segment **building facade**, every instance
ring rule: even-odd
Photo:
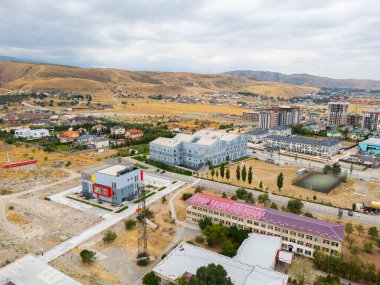
[[[313,253],[317,250],[333,254],[340,254],[344,240],[344,225],[323,221],[316,219],[290,213],[231,200],[211,195],[200,193],[197,194],[186,200],[186,221],[193,223],[198,223],[200,219],[209,218],[214,223],[220,223],[227,227],[231,226],[235,226],[242,229],[250,229],[254,233],[258,233],[273,236],[278,236],[282,238],[282,248],[289,251],[311,258],[313,257]]]
[[[247,155],[247,146],[248,136],[207,129],[204,129],[192,135],[183,134],[179,134],[172,138],[163,138],[161,137],[149,143],[150,151],[150,159],[156,161],[164,163],[173,166],[184,166],[193,169],[198,169],[209,164],[216,165],[229,161],[237,160]]]
[[[111,134],[116,135],[124,135],[125,133],[125,128],[122,126],[113,126],[115,127],[111,127],[110,132],[111,130]]]
[[[81,181],[82,189],[82,194],[87,197],[94,198],[114,204],[119,204],[125,201],[131,200],[137,197],[138,191],[138,184],[143,181],[143,171],[135,166],[114,165],[112,166],[106,166],[90,169],[83,172]]]
[[[363,116],[361,114],[355,113],[348,113],[347,116],[347,125],[352,126],[358,128],[356,127],[361,127],[362,123]]]
[[[300,120],[300,108],[293,106],[278,106],[265,110],[261,111],[259,115],[259,129],[268,129],[272,128],[276,126],[286,126],[299,124]]]
[[[45,129],[34,129],[26,128],[23,128],[15,130],[15,134],[14,137],[17,138],[35,139],[39,139],[44,137],[48,137],[50,134],[49,135],[49,130]]]
[[[380,110],[376,110],[378,111],[363,111],[362,127],[372,131],[380,130]]]
[[[290,136],[292,132],[292,129],[286,126],[276,126],[270,129],[269,128],[269,133],[273,135],[288,136]]]
[[[125,131],[125,137],[131,139],[137,139],[141,138],[144,134],[144,132],[140,130],[134,129],[130,129]]]
[[[342,147],[341,141],[330,139],[324,140],[322,141],[302,138],[294,137],[290,137],[274,135],[271,135],[264,138],[264,144],[266,148],[271,149],[280,149],[289,151],[294,152],[315,155],[325,157],[330,157],[338,153]]]
[[[333,126],[346,125],[347,123],[347,116],[349,103],[345,102],[329,102],[328,105],[327,116],[328,114],[328,123]]]
[[[243,112],[243,118],[247,120],[255,122],[259,122],[260,112],[250,111],[252,112]]]

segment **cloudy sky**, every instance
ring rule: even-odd
[[[380,0],[238,0],[102,0],[0,0],[0,55],[81,66],[112,67],[134,70],[187,71],[206,73],[214,73],[238,69],[267,70],[288,73],[307,73],[338,78],[359,78],[380,79]]]

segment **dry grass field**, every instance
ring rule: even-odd
[[[257,81],[242,77],[235,77],[227,75],[213,74],[200,74],[181,72],[136,72],[114,69],[89,68],[87,69],[83,68],[46,64],[39,64],[15,62],[0,62],[0,82],[3,88],[28,91],[33,90],[56,90],[72,92],[93,92],[95,97],[99,94],[100,98],[105,92],[110,97],[115,92],[121,92],[138,93],[144,95],[150,95],[163,94],[167,96],[174,96],[178,94],[187,96],[196,94],[223,91],[245,91],[254,92],[268,96],[273,96],[290,97],[317,90],[316,88],[312,88],[279,83]]]
[[[379,183],[367,182],[364,187],[362,181],[350,179],[343,183],[327,194],[322,193],[292,185],[292,180],[297,176],[296,172],[300,167],[296,165],[286,164],[284,166],[280,166],[258,160],[251,159],[239,162],[241,170],[244,164],[248,170],[251,165],[253,169],[253,180],[251,185],[249,185],[247,180],[246,182],[236,180],[236,168],[238,164],[232,164],[228,166],[232,177],[227,181],[225,177],[222,181],[221,177],[214,176],[214,181],[228,182],[235,185],[247,188],[253,188],[259,186],[260,181],[262,181],[264,186],[264,190],[268,188],[268,192],[284,195],[305,200],[313,201],[313,197],[315,194],[317,202],[329,203],[329,202],[338,207],[351,208],[353,202],[363,202],[363,196],[356,193],[360,192],[363,195],[363,186],[366,195],[365,200],[380,200],[380,193],[377,191],[380,187]],[[284,185],[280,193],[277,186],[277,175],[282,172],[284,175]],[[203,178],[212,179],[211,171],[207,173],[203,174]]]

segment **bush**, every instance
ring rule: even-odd
[[[184,201],[185,201],[194,195],[191,193],[183,193],[182,197],[180,198]]]
[[[305,212],[304,215],[305,216],[312,218],[314,217],[312,213],[310,212]]]
[[[159,281],[155,275],[152,271],[148,273],[143,277],[142,281],[144,285],[159,285]]]
[[[110,243],[114,241],[116,239],[117,235],[116,233],[111,231],[107,231],[104,236],[103,238],[103,242],[106,243]]]
[[[303,204],[301,200],[299,199],[292,199],[288,201],[287,208],[290,212],[297,214],[299,214],[301,211],[303,207]]]
[[[130,230],[135,227],[136,223],[136,221],[131,219],[127,219],[129,220],[125,220],[124,225],[125,223],[125,228],[126,230]]]
[[[198,185],[194,191],[194,194],[198,193],[202,193],[203,191],[202,187]]]
[[[92,263],[96,258],[96,254],[95,252],[90,250],[85,249],[80,252],[80,256],[82,260],[83,263]]]
[[[373,251],[373,244],[372,242],[368,242],[364,241],[363,246],[363,248],[364,252],[368,253],[372,253]]]
[[[236,255],[237,251],[235,247],[235,246],[232,241],[228,240],[227,240],[225,241],[224,241],[221,247],[221,251],[220,254],[230,257],[232,257]]]

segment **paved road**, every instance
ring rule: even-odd
[[[163,173],[165,174],[160,174],[161,176],[190,183],[192,183],[197,180],[197,184],[205,187],[215,189],[229,193],[235,193],[239,187],[217,182],[198,178],[190,176],[186,176],[174,173],[168,172]],[[338,217],[338,208],[318,204],[309,202],[304,202],[303,210],[313,213],[333,217]],[[360,213],[354,213],[353,217],[348,216],[348,211],[344,209],[343,214],[343,218],[350,221],[355,222],[367,224],[376,226],[380,226],[380,220],[379,216],[373,216]],[[277,204],[282,205],[287,205],[290,198],[285,197],[274,194],[269,194],[270,199]],[[252,190],[251,191],[256,199],[263,192]],[[155,173],[155,168],[151,168],[144,171],[151,173]]]
[[[110,227],[124,219],[132,215],[136,212],[137,204],[131,203],[128,209],[120,213],[114,213],[106,219],[99,223],[86,230],[78,235],[67,240],[44,253],[44,255],[40,257],[40,260],[47,263],[64,254],[91,238]],[[175,185],[177,185],[177,188],[168,188],[158,192],[154,195],[146,199],[146,206],[160,199],[164,196],[168,194],[183,185],[179,179],[175,179],[178,181]]]

